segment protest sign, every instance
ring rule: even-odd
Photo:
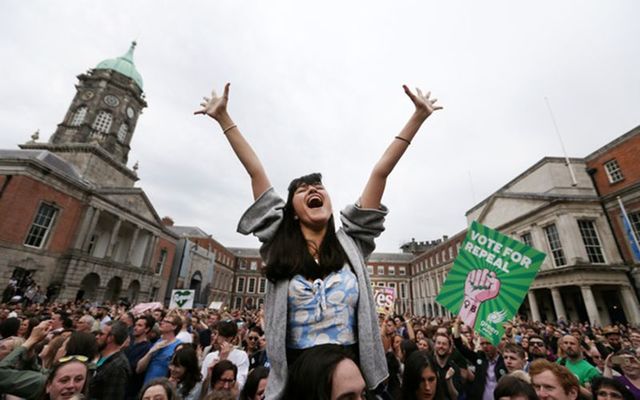
[[[395,288],[379,287],[373,287],[374,299],[376,307],[378,314],[392,315],[394,311],[395,295]]]
[[[503,323],[513,317],[519,308],[546,255],[535,249],[474,221],[467,233],[465,240],[460,248],[459,253],[436,299],[435,300],[454,314],[459,314],[463,322],[497,346],[504,332]]]
[[[193,306],[195,295],[195,290],[177,289],[179,290],[172,290],[171,300],[169,308],[191,309]]]

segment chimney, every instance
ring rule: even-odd
[[[161,221],[162,221],[163,225],[170,227],[174,226],[174,220],[171,218],[167,216],[163,217]]]

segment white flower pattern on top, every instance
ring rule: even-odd
[[[300,275],[295,276],[289,281],[288,298],[288,327],[287,347],[295,349],[303,349],[329,343],[344,345],[350,345],[355,343],[356,311],[359,293],[356,277],[347,263],[343,268],[338,271],[330,273],[325,279],[318,279],[310,282]]]

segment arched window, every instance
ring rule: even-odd
[[[81,125],[84,121],[86,116],[87,111],[87,107],[82,106],[77,109],[74,114],[71,121],[70,125],[73,126],[77,126]]]
[[[109,112],[105,111],[100,111],[95,120],[92,127],[95,130],[106,134],[109,130],[112,122],[112,116]]]
[[[117,137],[120,142],[125,142],[126,139],[128,134],[128,127],[126,123],[123,123],[120,127],[118,131]]]

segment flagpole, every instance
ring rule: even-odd
[[[640,244],[634,230],[623,203],[619,195],[617,198],[624,220],[624,224],[628,224],[629,228],[628,230],[634,245],[635,245],[637,249],[640,249]],[[632,258],[636,255],[634,250],[635,249],[631,248]]]
[[[560,144],[566,160],[566,164],[569,170],[572,182],[572,186],[577,186],[577,180],[575,175],[571,164],[570,159],[567,154],[562,138],[560,133],[553,113],[549,102],[547,97],[545,95],[544,99],[546,103],[552,121],[556,132],[559,139]]]

